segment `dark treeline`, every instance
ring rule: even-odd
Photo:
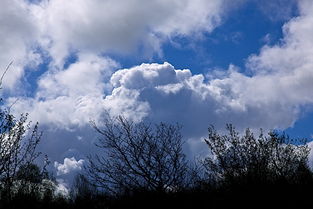
[[[51,174],[47,171],[48,159],[44,160],[43,166],[36,165],[35,161],[41,155],[36,150],[42,134],[38,131],[38,125],[32,126],[26,122],[27,117],[22,115],[19,119],[14,118],[8,111],[0,111],[0,208],[113,208],[266,208],[285,208],[293,207],[300,208],[310,201],[313,187],[313,176],[308,164],[308,156],[310,151],[305,140],[294,140],[285,135],[272,132],[264,134],[254,135],[248,128],[243,134],[239,134],[232,125],[226,125],[227,132],[219,133],[210,125],[204,145],[208,147],[208,153],[197,160],[189,161],[183,150],[184,141],[180,131],[181,126],[163,123],[155,124],[135,123],[122,117],[108,118],[99,126],[92,124],[99,136],[96,146],[101,150],[100,154],[90,155],[82,172],[75,177],[69,196],[64,196],[56,193],[57,184]]]

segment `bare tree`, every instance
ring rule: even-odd
[[[308,159],[309,149],[304,140],[294,140],[285,135],[280,135],[271,131],[267,137],[262,133],[256,138],[248,128],[243,136],[238,133],[232,125],[227,125],[228,135],[219,135],[212,125],[208,130],[209,132],[208,138],[205,141],[209,148],[210,152],[210,157],[207,157],[203,162],[207,173],[219,181],[226,182],[240,182],[240,178],[244,179],[244,181],[274,181],[278,179],[282,179],[289,180],[294,182],[304,171],[309,171],[307,163]]]
[[[41,137],[41,132],[38,131],[38,122],[32,129],[31,124],[27,122],[27,115],[21,115],[20,119],[15,119],[15,117],[7,111],[2,111],[1,109],[0,114],[0,181],[1,185],[5,191],[3,192],[7,195],[10,195],[12,186],[17,176],[18,172],[20,168],[26,167],[33,163],[34,161],[40,154],[36,149]]]
[[[161,123],[154,126],[149,124],[132,122],[122,117],[109,118],[101,129],[93,123],[94,127],[101,137],[96,145],[103,150],[103,156],[96,155],[89,158],[89,162],[86,168],[88,175],[92,182],[108,191],[116,193],[130,192],[139,189],[162,192],[179,188],[184,183],[185,175],[188,169],[188,165],[182,150],[182,137],[180,133],[180,126]]]
[[[0,197],[2,196],[1,193],[7,196],[9,200],[11,195],[11,190],[13,183],[17,176],[18,172],[21,168],[29,167],[40,154],[40,153],[35,150],[40,140],[42,133],[38,129],[38,122],[32,127],[30,123],[31,122],[27,122],[27,114],[23,114],[18,118],[14,117],[10,112],[10,107],[5,109],[0,105]],[[7,67],[4,72],[0,78],[0,90],[2,83],[3,79],[12,64],[12,61]],[[1,98],[0,102],[2,102]]]

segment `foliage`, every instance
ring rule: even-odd
[[[15,117],[10,111],[11,107],[7,108],[0,106],[0,208],[2,203],[11,203],[13,200],[22,196],[31,196],[35,198],[42,198],[53,193],[55,187],[53,183],[48,183],[50,180],[46,168],[49,163],[47,156],[42,170],[35,164],[35,160],[42,154],[36,150],[42,136],[38,123],[32,124],[28,120],[28,114],[21,114],[20,117]],[[12,63],[10,63],[0,78],[0,90],[4,76],[8,70]]]
[[[22,170],[31,165],[34,161],[40,154],[36,149],[41,137],[41,132],[38,131],[38,122],[32,129],[29,122],[28,124],[27,120],[27,115],[21,115],[20,119],[16,119],[13,115],[6,111],[1,110],[0,115],[0,180],[1,184],[4,190],[2,193],[6,194],[10,198],[12,186],[17,177],[17,175],[21,175],[21,171],[19,172],[20,168]]]
[[[71,191],[71,195],[73,199],[77,198],[82,199],[92,199],[97,193],[97,188],[89,182],[89,181],[86,176],[81,174],[77,174],[74,179],[74,182]]]
[[[291,182],[296,182],[300,174],[308,173],[309,169],[307,164],[309,151],[310,151],[304,140],[292,140],[286,135],[280,135],[274,132],[270,132],[267,137],[261,133],[257,138],[248,128],[243,136],[238,133],[232,125],[227,125],[228,134],[224,135],[219,134],[211,125],[208,130],[208,137],[205,141],[209,148],[210,152],[210,156],[203,161],[207,174],[212,177],[215,181],[226,183],[238,183],[241,181],[246,181],[243,183],[260,182],[274,182],[279,180],[283,180]]]

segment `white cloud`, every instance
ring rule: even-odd
[[[0,38],[1,42],[0,49],[0,74],[13,59],[14,63],[3,84],[5,88],[17,87],[17,83],[21,80],[25,72],[25,67],[29,66],[33,69],[42,62],[43,56],[51,56],[53,64],[62,70],[66,57],[73,52],[78,52],[96,54],[111,52],[122,54],[142,50],[146,57],[155,53],[162,54],[162,42],[174,37],[181,36],[197,37],[206,32],[210,32],[220,24],[225,12],[227,0],[154,0],[148,1],[132,0],[128,1],[114,0],[105,1],[99,0],[86,1],[82,0],[43,0],[37,1],[15,0],[2,0],[0,11]]]
[[[69,124],[86,124],[91,117],[95,119],[106,109],[113,114],[122,114],[137,121],[147,118],[154,121],[178,122],[183,124],[190,135],[204,133],[208,124],[214,124],[218,127],[222,127],[227,123],[233,123],[242,128],[249,126],[253,128],[286,128],[292,125],[298,118],[302,108],[313,103],[312,87],[313,63],[311,58],[313,54],[313,46],[311,40],[313,36],[313,15],[307,9],[311,4],[304,7],[301,11],[301,16],[293,19],[284,25],[284,38],[281,43],[273,46],[264,46],[259,54],[250,56],[247,63],[247,68],[252,71],[252,76],[247,76],[237,71],[236,67],[230,66],[227,72],[221,73],[219,77],[209,76],[210,80],[206,80],[203,75],[194,75],[188,70],[177,70],[171,65],[167,63],[161,64],[144,64],[128,69],[117,70],[112,76],[109,72],[105,79],[101,79],[101,69],[117,67],[113,61],[93,56],[85,57],[81,56],[76,64],[72,64],[69,68],[65,70],[47,73],[39,82],[39,88],[36,99],[29,104],[24,103],[22,107],[30,106],[35,115],[42,115],[41,121],[55,121],[63,126]],[[108,87],[107,94],[103,94],[106,85]],[[89,75],[89,68],[94,69]]]
[[[17,81],[23,76],[24,70],[24,66],[40,62],[40,55],[34,51],[34,43],[37,38],[39,34],[37,25],[36,21],[27,8],[29,6],[22,0],[2,0],[0,10],[0,38],[1,42],[0,47],[0,74],[1,76],[7,66],[11,61],[15,61],[14,62],[9,72],[3,81],[3,87],[12,89],[12,88],[16,87]]]
[[[57,181],[56,189],[54,193],[54,195],[58,196],[67,197],[68,197],[70,193],[69,188],[69,186],[64,179],[59,179],[55,180]]]
[[[282,77],[271,75],[258,75],[253,77],[249,77],[237,72],[235,67],[230,66],[226,75],[219,79],[205,80],[203,75],[194,75],[188,70],[175,70],[173,66],[168,63],[162,64],[143,64],[134,68],[117,71],[111,78],[111,83],[114,88],[111,95],[107,96],[105,100],[106,107],[112,112],[122,114],[126,113],[127,116],[140,121],[144,118],[154,121],[178,122],[184,125],[186,133],[191,137],[204,134],[206,129],[207,125],[212,124],[220,128],[224,127],[226,123],[233,123],[240,128],[250,127],[253,128],[258,128],[262,127],[266,129],[275,128],[285,128],[291,125],[298,116],[300,101],[293,101],[291,97],[286,98],[281,97],[283,88],[293,89],[292,83],[290,86],[275,86],[276,84],[289,79],[288,76]],[[138,114],[138,107],[145,107],[140,109],[140,114]],[[122,101],[132,101],[126,103]],[[118,105],[109,105],[113,103]]]
[[[92,119],[97,119],[103,111],[103,98],[106,92],[111,90],[108,81],[113,70],[119,65],[109,58],[105,58],[88,54],[78,54],[78,59],[76,63],[72,64],[66,69],[62,70],[56,69],[47,72],[38,80],[38,89],[34,98],[20,98],[14,106],[15,113],[28,112],[32,120],[45,124],[49,124],[64,128],[69,128],[73,126],[77,126],[84,125]],[[9,98],[8,103],[16,100],[16,98]]]
[[[74,171],[78,171],[81,170],[83,165],[84,161],[85,160],[81,159],[77,161],[74,156],[71,158],[65,158],[63,164],[62,163],[54,162],[54,166],[57,170],[57,175],[64,175]]]
[[[161,42],[165,39],[177,36],[194,36],[199,35],[204,32],[211,32],[214,28],[220,24],[225,8],[226,0],[151,0],[147,1],[135,0],[126,1],[116,0],[109,0],[105,1],[99,0],[69,0],[65,1],[61,0],[46,0],[36,5],[32,5],[31,10],[33,14],[37,17],[42,33],[42,38],[41,42],[51,54],[56,64],[63,65],[64,59],[71,50],[76,50],[95,53],[104,52],[110,52],[127,53],[137,49],[140,44],[145,50],[145,55],[150,51],[160,53]]]
[[[284,37],[279,44],[271,46],[265,45],[259,54],[250,56],[247,62],[247,68],[252,72],[252,76],[248,76],[237,71],[236,67],[230,66],[227,72],[222,74],[218,77],[211,76],[207,82],[202,75],[194,75],[188,70],[176,70],[169,63],[159,64],[145,64],[129,69],[120,70],[113,74],[111,81],[113,88],[112,94],[105,98],[106,107],[116,114],[125,114],[129,117],[139,120],[146,118],[155,121],[181,122],[191,136],[205,132],[207,125],[211,123],[220,128],[226,123],[233,123],[240,128],[250,127],[255,128],[279,128],[283,129],[292,126],[306,107],[312,106],[313,102],[313,60],[313,45],[311,40],[313,36],[313,17],[312,13],[313,5],[311,1],[300,1],[300,16],[292,19],[283,26]]]
[[[313,62],[312,58],[313,54],[313,45],[312,41],[313,33],[313,17],[312,12],[313,6],[312,1],[300,1],[300,10],[301,16],[294,18],[284,25],[283,29],[284,33],[284,38],[281,43],[273,46],[264,46],[259,55],[254,55],[250,56],[247,66],[254,72],[254,80],[258,81],[254,87],[257,91],[258,99],[261,92],[267,93],[271,100],[280,100],[280,103],[285,106],[299,106],[312,105],[313,99],[313,94],[311,90],[313,87],[312,81],[313,77]],[[261,79],[256,79],[260,77]]]
[[[138,0],[124,1],[111,0],[107,1],[93,0],[88,1],[78,0],[45,0],[34,3],[18,0],[6,1],[7,7],[18,8],[16,13],[8,12],[6,18],[12,20],[16,17],[17,21],[22,27],[14,34],[15,27],[10,28],[9,33],[18,37],[11,42],[18,44],[17,49],[27,56],[28,63],[40,64],[41,56],[52,56],[52,61],[47,72],[38,79],[38,86],[34,98],[20,98],[15,107],[16,112],[30,112],[31,119],[46,124],[50,122],[61,127],[86,124],[90,119],[96,119],[104,106],[113,110],[118,114],[122,111],[126,115],[130,116],[132,111],[136,111],[138,118],[144,118],[149,107],[147,102],[137,102],[138,92],[118,89],[114,89],[112,93],[109,90],[111,84],[107,81],[112,70],[117,68],[117,64],[108,58],[104,58],[96,55],[100,53],[113,51],[121,53],[128,52],[137,49],[138,45],[154,52],[160,50],[161,43],[166,39],[178,36],[197,36],[205,32],[211,32],[220,22],[225,8],[223,4],[225,0],[214,0],[210,1],[202,0],[178,0],[162,1],[156,0],[143,2]],[[78,53],[78,61],[70,65],[67,69],[63,69],[64,59],[73,52]],[[14,81],[21,77],[26,63],[24,63],[14,72],[19,72]],[[42,49],[41,53],[32,53],[31,47],[35,44]],[[111,99],[117,95],[126,99],[121,101]],[[8,103],[12,103],[17,98],[11,98]],[[7,77],[6,82],[13,84]],[[167,75],[162,73],[165,80]],[[106,93],[111,93],[108,97]]]
[[[301,68],[311,67],[312,61],[313,47],[312,49],[313,44],[311,38],[313,35],[313,29],[312,24],[313,20],[313,16],[311,12],[313,8],[313,5],[311,1],[300,1],[300,8],[301,16],[292,19],[287,23],[283,27],[284,38],[281,43],[274,46],[269,46],[267,45],[263,47],[259,55],[251,56],[248,65],[255,72],[259,74],[264,72],[277,73],[281,73],[286,74]]]

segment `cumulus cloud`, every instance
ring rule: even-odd
[[[181,122],[184,126],[187,136],[191,137],[204,135],[207,124],[213,124],[221,129],[226,123],[232,123],[241,128],[263,128],[267,129],[274,128],[284,129],[293,125],[305,109],[312,107],[313,101],[312,89],[313,71],[313,47],[311,39],[313,35],[313,17],[312,13],[313,5],[311,1],[300,1],[300,16],[292,19],[283,26],[283,40],[275,45],[267,45],[262,48],[259,54],[252,55],[248,58],[246,70],[250,72],[250,76],[240,73],[234,66],[230,66],[226,72],[220,73],[219,78],[212,74],[207,81],[203,75],[194,75],[188,70],[177,70],[168,63],[160,64],[145,64],[129,69],[121,70],[112,75],[111,82],[113,89],[112,94],[106,97],[107,107],[114,113],[125,113],[140,120],[144,118],[154,121]],[[125,104],[121,101],[132,101]],[[109,106],[110,103],[120,105]]]
[[[269,46],[267,45],[262,48],[260,54],[250,56],[247,65],[253,73],[255,78],[261,77],[264,79],[262,88],[268,88],[275,89],[274,93],[268,89],[269,94],[273,99],[277,97],[279,98],[281,103],[284,104],[291,103],[296,106],[302,106],[313,103],[311,88],[312,90],[313,63],[312,59],[313,53],[313,45],[311,38],[313,35],[313,26],[312,28],[313,17],[312,13],[313,5],[311,1],[300,1],[300,16],[292,19],[283,26],[284,38],[281,43],[273,46]]]
[[[145,55],[150,51],[155,52],[160,52],[160,46],[164,39],[180,36],[198,35],[204,32],[210,32],[221,23],[222,18],[225,6],[225,0],[152,0],[148,1],[134,0],[127,1],[113,0],[104,1],[100,0],[69,0],[65,1],[61,0],[45,0],[38,4],[32,5],[31,10],[33,14],[37,17],[42,33],[42,38],[41,42],[53,57],[56,64],[63,64],[64,58],[68,55],[70,51],[76,50],[95,53],[104,52],[111,52],[126,53],[136,49],[139,44],[146,50]]]
[[[78,54],[78,61],[70,65],[65,69],[56,69],[46,72],[38,81],[38,88],[35,97],[20,98],[14,107],[14,112],[28,112],[32,120],[39,121],[44,124],[50,124],[55,126],[68,128],[72,126],[77,126],[84,125],[93,119],[97,119],[103,111],[102,102],[106,92],[110,90],[110,86],[107,81],[115,68],[119,65],[111,59],[88,54]],[[17,99],[12,97],[8,101],[9,104]]]
[[[178,122],[184,125],[187,135],[192,136],[204,134],[208,124],[213,124],[220,128],[224,127],[225,123],[234,123],[240,128],[244,128],[250,126],[252,128],[285,128],[291,125],[297,116],[298,112],[298,102],[290,101],[292,98],[280,98],[282,87],[271,89],[276,82],[287,78],[269,75],[249,77],[238,72],[234,66],[230,66],[225,76],[218,79],[217,78],[206,81],[203,75],[194,75],[188,70],[176,70],[173,66],[168,63],[162,64],[143,64],[134,68],[117,71],[111,78],[111,82],[114,88],[111,95],[107,96],[105,100],[106,107],[112,112],[121,114],[126,113],[137,120],[141,120],[145,118],[154,121],[164,121],[173,123]],[[143,106],[145,107],[140,109],[140,115],[137,108]],[[123,103],[123,101],[133,101],[129,103]],[[118,105],[109,105],[113,103]],[[293,88],[292,84],[289,89]],[[265,84],[265,88],[261,87]]]
[[[179,36],[189,36],[194,38],[206,32],[210,32],[220,24],[225,12],[227,0],[172,0],[168,1],[162,0],[143,1],[135,0],[128,1],[112,0],[107,1],[95,0],[86,1],[82,0],[40,0],[36,1],[18,0],[2,0],[0,11],[0,37],[1,41],[0,52],[0,74],[13,59],[14,64],[3,85],[6,88],[13,88],[22,78],[26,69],[34,69],[48,57],[52,63],[62,69],[67,57],[74,52],[79,52],[96,54],[112,52],[122,54],[133,52],[140,49],[148,56],[157,53],[162,54],[162,43],[167,40]]]
[[[313,47],[311,39],[313,35],[313,17],[312,13],[313,5],[311,1],[300,1],[300,16],[292,19],[283,26],[283,33],[284,37],[282,41],[273,46],[267,45],[262,48],[259,54],[251,55],[247,62],[247,68],[251,77],[239,72],[235,66],[230,65],[229,69],[218,77],[212,75],[207,81],[203,75],[194,75],[188,70],[177,70],[168,63],[160,64],[145,64],[129,69],[120,70],[112,75],[111,82],[113,89],[112,94],[106,97],[107,106],[113,113],[125,113],[139,120],[143,118],[159,121],[179,122],[185,125],[188,134],[193,136],[205,129],[208,124],[213,124],[219,127],[223,127],[225,123],[233,123],[240,128],[250,127],[255,128],[277,128],[284,129],[291,126],[300,117],[301,112],[313,104],[312,83],[313,77]],[[122,101],[132,101],[127,103]]]
[[[24,66],[31,65],[36,65],[41,62],[41,55],[36,52],[34,44],[36,40],[39,36],[38,26],[34,17],[28,9],[28,4],[21,0],[1,0],[0,15],[0,38],[1,42],[0,47],[0,74],[2,75],[7,65],[12,61],[14,61],[9,73],[7,73],[2,87],[7,88],[12,88],[16,86],[18,80],[23,76],[24,70]]]
[[[37,115],[42,115],[41,121],[55,121],[63,126],[70,124],[86,124],[90,118],[96,118],[105,110],[114,115],[122,114],[136,121],[140,121],[145,119],[153,121],[178,122],[184,125],[187,134],[191,137],[204,135],[207,124],[213,124],[219,127],[224,127],[225,123],[233,123],[240,128],[279,128],[283,129],[291,126],[299,117],[303,108],[312,105],[313,101],[312,89],[313,63],[311,58],[313,55],[311,38],[313,34],[312,20],[313,16],[308,8],[312,8],[313,4],[302,0],[300,7],[301,16],[292,19],[283,26],[284,38],[280,43],[272,46],[267,45],[262,48],[259,54],[251,55],[247,62],[247,68],[250,72],[251,77],[241,73],[232,65],[217,77],[218,73],[205,78],[203,74],[195,75],[188,69],[183,70],[175,69],[170,63],[158,64],[144,64],[128,69],[122,69],[103,77],[101,69],[116,68],[117,64],[104,58],[94,57],[80,57],[77,63],[64,70],[46,74],[39,82],[39,90],[35,100],[20,101],[23,107],[30,107],[30,111]],[[86,114],[90,117],[86,120]]]
[[[81,159],[77,161],[74,156],[71,158],[65,158],[63,164],[61,163],[56,162],[55,161],[54,166],[57,170],[57,176],[67,174],[71,172],[81,170],[83,165],[84,161],[85,160]]]

